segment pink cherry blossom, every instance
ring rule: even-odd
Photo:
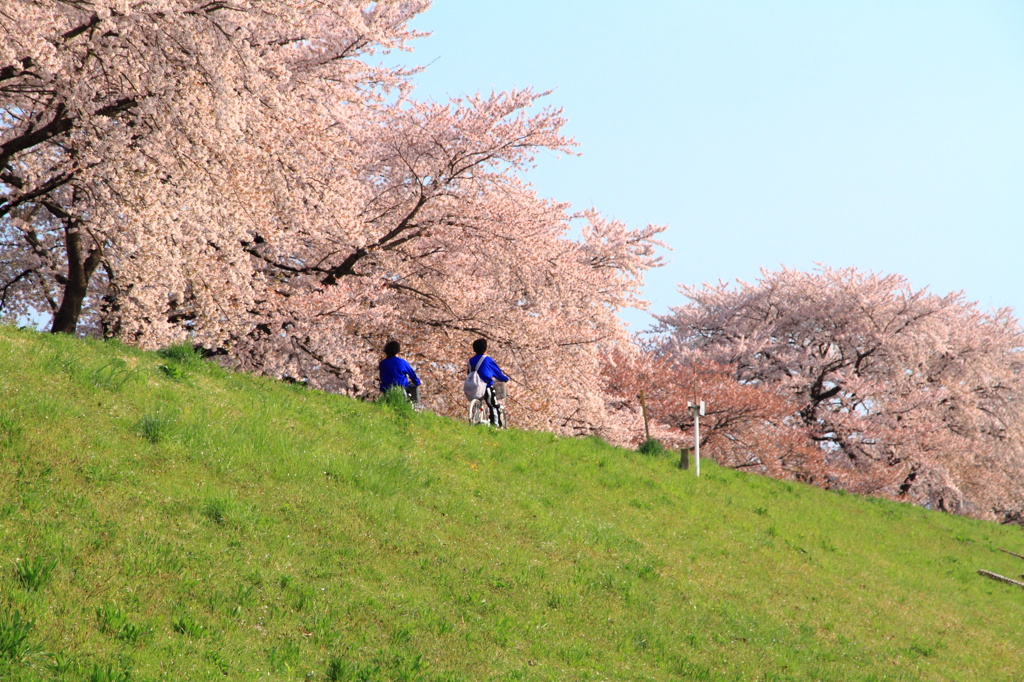
[[[691,302],[660,318],[663,335],[656,347],[659,356],[686,364],[708,359],[730,368],[739,385],[771,391],[796,407],[790,416],[818,445],[825,458],[827,486],[881,495],[984,518],[1019,520],[1024,509],[1023,388],[1021,375],[1024,334],[1010,310],[982,311],[958,293],[941,296],[912,288],[904,277],[822,267],[811,273],[788,270],[764,273],[758,282],[680,288]]]
[[[493,354],[515,381],[509,393],[512,424],[569,433],[604,433],[611,427],[599,371],[603,355],[630,339],[615,313],[624,306],[642,305],[639,289],[644,271],[659,264],[656,226],[636,230],[537,195],[524,177],[540,152],[572,153],[575,144],[561,134],[563,115],[531,89],[475,96],[438,103],[412,100],[414,72],[374,65],[374,54],[408,47],[409,20],[428,6],[427,0],[214,0],[9,0],[0,9],[0,311],[8,319],[50,315],[54,331],[105,334],[149,349],[187,340],[217,353],[233,366],[353,395],[373,396],[376,363],[385,340],[398,337],[426,382],[426,403],[441,413],[460,415],[464,407],[458,388],[473,338],[491,338]]]

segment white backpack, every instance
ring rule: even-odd
[[[476,366],[468,375],[464,383],[464,392],[467,399],[471,400],[483,398],[488,384],[480,377],[478,370],[487,356],[482,355]]]

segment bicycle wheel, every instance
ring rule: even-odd
[[[469,413],[469,422],[474,425],[487,423],[488,419],[486,402],[481,399],[475,399],[470,402]]]

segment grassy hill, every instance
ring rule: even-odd
[[[610,680],[1011,680],[1024,678],[1024,590],[979,577],[977,568],[1019,578],[1024,562],[998,549],[1024,554],[1024,531],[879,500],[861,499],[702,464],[702,478],[675,469],[675,460],[616,449],[595,439],[570,440],[539,433],[497,432],[387,405],[366,404],[256,377],[226,373],[181,348],[153,355],[112,343],[87,342],[0,328],[0,679],[87,680]]]

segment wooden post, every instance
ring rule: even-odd
[[[984,570],[978,570],[978,574],[1002,582],[1022,588],[1024,588],[1024,582],[1020,582],[995,573]]]
[[[681,457],[679,467],[682,470],[689,470],[689,465],[690,455],[692,451],[690,448],[685,448],[681,448]]]
[[[645,393],[642,388],[639,394],[639,398],[642,410],[645,432],[645,442],[650,440],[648,416],[645,400]]]
[[[1022,559],[1024,559],[1024,555],[1019,554],[1000,548],[996,548],[1000,551],[1015,557]]]

